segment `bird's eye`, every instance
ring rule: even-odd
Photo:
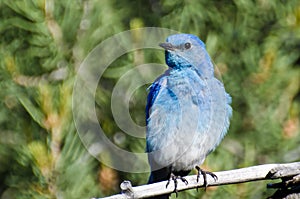
[[[191,43],[185,43],[184,45],[185,49],[187,49],[191,48]]]

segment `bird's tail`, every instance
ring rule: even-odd
[[[166,180],[168,180],[169,170],[166,168],[162,168],[162,169],[154,171],[152,171],[148,181],[148,184],[154,183]],[[169,199],[170,194],[166,194],[164,195],[156,196],[148,198],[149,199]]]
[[[146,198],[149,199],[169,199],[169,195],[170,196],[168,193],[167,195],[153,196],[155,197]]]

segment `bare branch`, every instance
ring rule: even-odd
[[[268,164],[238,169],[226,171],[214,172],[218,177],[218,181],[214,181],[209,175],[207,180],[209,186],[217,186],[229,184],[234,184],[247,182],[251,181],[266,180],[274,179],[291,177],[293,179],[299,180],[299,177],[297,177],[300,173],[300,162],[293,162],[295,163],[279,164]],[[174,183],[170,183],[170,185],[166,188],[167,181],[146,185],[132,187],[130,181],[125,181],[121,184],[122,194],[113,195],[102,199],[128,199],[130,198],[135,199],[144,198],[161,195],[173,192],[174,188]],[[184,178],[188,181],[188,185],[178,180],[178,191],[184,191],[182,190],[192,189],[203,186],[203,179],[201,178],[197,184],[197,175],[191,175]]]

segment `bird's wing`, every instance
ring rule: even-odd
[[[177,125],[176,122],[176,117],[174,117],[174,113],[179,111],[179,105],[177,101],[177,97],[173,94],[171,90],[167,88],[167,84],[168,80],[167,76],[163,75],[154,82],[149,89],[149,91],[146,108],[146,113],[147,135],[147,153],[161,148],[163,144],[160,139],[166,139],[173,134],[168,132],[173,132]]]
[[[149,92],[147,99],[146,112],[146,124],[148,124],[149,112],[159,92],[161,88],[161,84],[160,86],[159,82],[155,82],[148,88]]]

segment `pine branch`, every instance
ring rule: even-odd
[[[287,190],[293,186],[297,186],[297,192],[299,192],[300,178],[300,162],[293,162],[295,163],[279,164],[268,164],[238,169],[218,172],[214,172],[218,177],[218,181],[213,181],[215,180],[208,175],[207,179],[209,186],[217,186],[231,184],[235,184],[253,181],[266,180],[271,180],[281,178],[284,182],[272,184],[268,184],[268,188],[282,188]],[[104,199],[125,199],[130,198],[134,199],[145,198],[153,196],[157,196],[173,192],[174,188],[174,183],[170,183],[168,187],[166,188],[167,181],[146,185],[132,187],[130,181],[124,181],[120,186],[122,190],[122,194],[119,194],[103,198]],[[197,188],[198,187],[203,187],[203,178],[200,179],[198,183],[196,181],[197,177],[196,175],[186,176],[186,180],[188,181],[188,185],[187,185],[179,180],[177,190],[180,191]]]

